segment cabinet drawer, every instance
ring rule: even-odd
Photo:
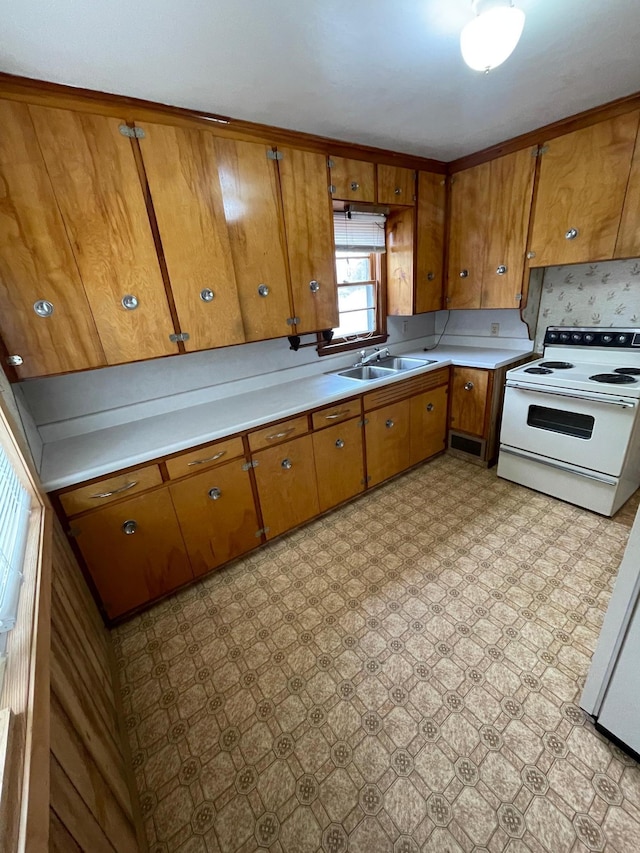
[[[96,509],[119,498],[133,495],[162,483],[162,477],[158,465],[151,465],[124,474],[120,474],[60,495],[60,501],[67,516],[71,516],[91,509]]]
[[[250,434],[249,439],[250,450],[255,451],[264,448],[269,447],[304,434],[308,432],[308,420],[306,414],[265,428]]]
[[[204,446],[167,460],[166,464],[169,478],[174,479],[190,474],[195,474],[244,455],[243,440],[239,437],[230,439]]]
[[[361,415],[361,403],[359,399],[346,402],[339,402],[313,413],[312,418],[313,429],[318,430],[357,416]]]

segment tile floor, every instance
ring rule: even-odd
[[[519,853],[640,852],[640,767],[596,732],[577,706],[579,696],[638,500],[632,500],[612,521],[498,479],[492,472],[445,455],[215,574],[125,624],[114,633],[122,674],[126,718],[151,852],[228,853],[268,850],[280,853],[392,853],[478,851]]]

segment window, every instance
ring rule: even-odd
[[[336,242],[336,271],[338,294],[339,324],[331,341],[327,342],[319,336],[318,351],[320,355],[344,350],[360,348],[369,344],[385,342],[387,338],[382,283],[382,270],[381,257],[385,247],[384,216],[369,214],[354,213],[350,216],[342,211],[334,214],[334,227]]]

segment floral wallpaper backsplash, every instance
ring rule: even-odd
[[[640,259],[612,261],[588,264],[553,267],[546,269],[544,275],[535,342],[535,351],[542,352],[545,331],[548,326],[567,326],[640,327]]]

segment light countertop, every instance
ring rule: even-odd
[[[531,352],[524,340],[522,349],[442,345],[429,350],[415,349],[402,352],[405,356],[434,360],[433,364],[384,379],[365,382],[347,379],[332,373],[318,374],[182,408],[176,403],[176,408],[168,412],[53,441],[44,445],[40,475],[45,490],[52,491],[147,462],[151,460],[250,429],[346,398],[359,395],[381,386],[450,365],[495,369],[510,364]]]

